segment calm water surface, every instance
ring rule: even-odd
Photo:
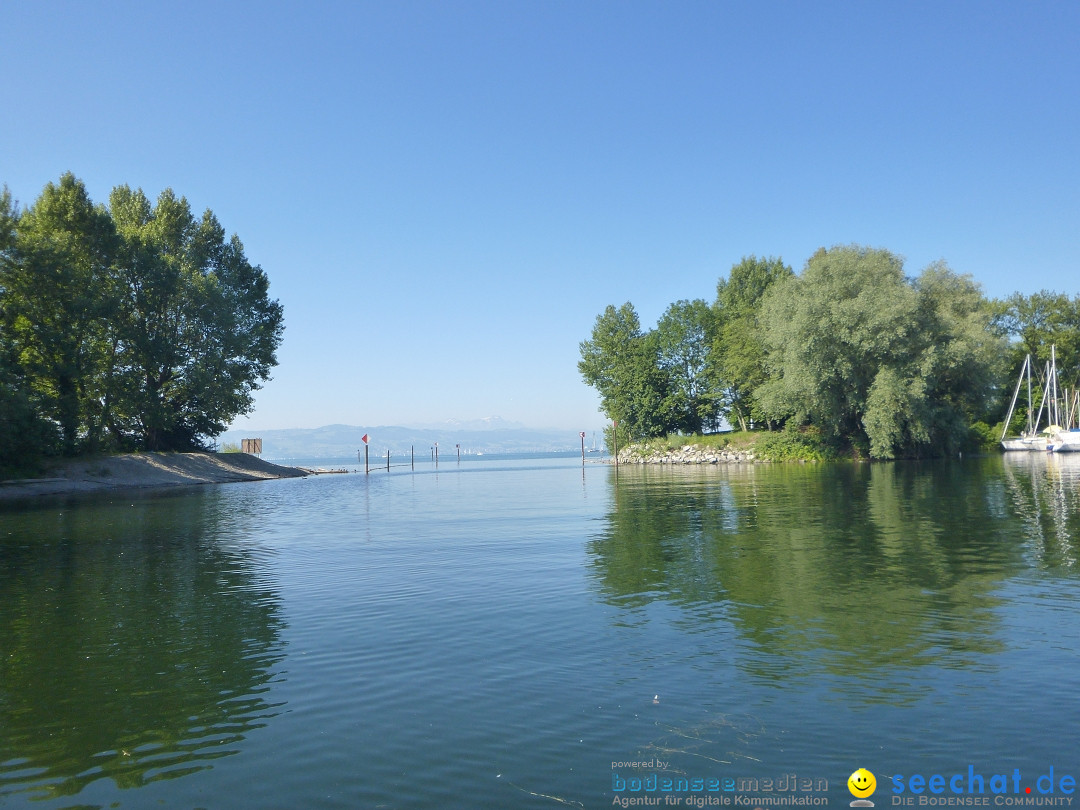
[[[0,506],[0,807],[261,808],[610,807],[620,780],[665,772],[692,779],[807,777],[827,781],[829,806],[848,806],[847,775],[862,765],[878,775],[877,807],[889,806],[892,774],[1021,773],[1027,786],[1049,770],[1080,777],[1080,459],[1029,455],[958,462],[866,465],[753,465],[712,468],[614,468],[571,459],[474,461],[429,468],[63,500]]]

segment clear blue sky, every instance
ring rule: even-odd
[[[605,305],[632,301],[649,327],[673,300],[714,297],[716,281],[746,254],[780,256],[798,271],[817,247],[856,242],[901,253],[911,275],[938,258],[980,281],[990,296],[1047,289],[1080,292],[1080,4],[1073,2],[538,2],[194,2],[9,2],[0,7],[0,179],[24,205],[68,169],[84,180],[98,202],[118,183],[141,187],[152,197],[171,186],[199,211],[210,207],[268,275],[287,318],[279,364],[241,428],[313,427],[328,424],[412,424],[495,415],[535,427],[598,430],[597,399],[577,375],[578,346]]]

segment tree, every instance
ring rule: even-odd
[[[226,241],[224,229],[209,209],[196,221],[186,200],[167,189],[152,207],[142,191],[120,185],[110,195],[110,207],[122,241],[119,262],[122,296],[120,308],[122,347],[118,362],[125,402],[117,418],[133,425],[146,449],[188,449],[204,445],[204,438],[220,434],[235,417],[251,410],[254,391],[268,378],[283,331],[283,307],[268,297],[268,280],[261,268],[250,264],[236,235]]]
[[[1071,299],[1065,294],[1044,290],[1026,296],[1018,292],[1001,301],[995,302],[997,309],[993,323],[1000,334],[1016,341],[1012,346],[1010,365],[1013,369],[1018,368],[1026,354],[1031,354],[1037,369],[1042,369],[1051,358],[1051,347],[1056,347],[1056,357],[1059,380],[1075,386],[1080,380],[1080,296]],[[1003,401],[1002,408],[1009,404]]]
[[[153,207],[142,193],[122,185],[112,192],[111,209],[92,203],[83,183],[68,172],[55,184],[49,183],[33,206],[21,213],[5,187],[0,195],[0,421],[6,433],[48,439],[54,424],[59,429],[65,454],[98,449],[108,434],[117,446],[186,450],[201,447],[239,415],[251,409],[253,393],[269,375],[282,334],[282,307],[269,297],[266,274],[248,261],[238,237],[229,238],[210,210],[196,221],[186,200],[167,189]],[[12,442],[0,442],[0,455],[9,451]]]
[[[0,475],[33,469],[40,456],[53,450],[57,439],[53,426],[40,416],[33,395],[20,371],[17,361],[17,354],[4,313],[7,302],[3,286],[0,286]],[[19,213],[6,185],[0,192],[0,278],[7,278],[13,257]]]
[[[0,192],[0,263],[9,259],[9,251],[14,247],[16,228],[19,217],[18,207],[12,197],[8,188],[5,184]]]
[[[590,340],[580,343],[581,360],[577,366],[585,382],[596,389],[601,397],[601,411],[610,419],[617,420],[631,438],[662,436],[669,428],[663,417],[662,405],[666,392],[665,379],[657,364],[656,334],[646,334],[641,331],[639,318],[631,303],[627,302],[617,309],[611,304],[597,317]]]
[[[699,299],[691,301],[684,300],[671,304],[658,323],[656,330],[657,366],[667,379],[666,394],[661,409],[672,428],[687,434],[701,433],[706,426],[715,430],[719,419],[719,398],[708,373],[709,348],[713,340],[715,319],[713,312],[705,301]]]
[[[761,259],[750,255],[733,266],[728,277],[718,282],[714,313],[715,333],[711,345],[709,368],[714,387],[722,391],[727,417],[738,422],[741,429],[746,430],[751,419],[764,420],[766,416],[757,405],[753,393],[766,379],[765,350],[758,323],[758,315],[762,298],[772,285],[793,277],[793,270],[778,258]]]
[[[982,411],[991,397],[1004,346],[989,330],[991,312],[977,285],[968,277],[956,275],[942,264],[931,265],[915,283],[905,279],[901,260],[887,251],[850,246],[817,251],[799,277],[771,289],[763,302],[761,318],[771,378],[755,393],[765,410],[777,418],[788,417],[818,426],[828,437],[866,447],[873,458],[954,451],[964,439],[973,414]]]
[[[106,373],[110,363],[111,316],[115,311],[115,280],[112,264],[117,243],[115,231],[107,210],[92,203],[83,183],[68,172],[57,186],[49,182],[36,202],[16,221],[14,246],[9,249],[0,271],[5,329],[27,383],[40,400],[44,413],[59,425],[65,454],[74,454],[80,447],[95,448],[102,428]],[[4,220],[10,223],[10,200]]]
[[[923,343],[917,372],[927,381],[927,395],[931,404],[931,443],[944,452],[955,452],[966,439],[972,422],[988,417],[1005,386],[1000,383],[1009,372],[1006,342],[993,329],[994,307],[971,276],[956,274],[943,262],[935,262],[928,266],[913,282],[920,301],[920,323]]]

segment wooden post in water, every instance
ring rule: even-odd
[[[585,449],[584,447],[585,431],[580,432],[581,446],[581,452],[583,467],[585,463]]]
[[[388,448],[387,453],[387,466],[386,468],[389,473],[390,470],[391,452]]]
[[[411,469],[415,471],[415,449],[414,444],[411,448]]]
[[[438,465],[438,445],[437,441],[434,445],[434,457],[436,468]]]
[[[618,453],[617,436],[617,420],[613,420],[613,443],[615,462],[615,466],[618,467],[619,465]]]
[[[370,471],[369,464],[369,446],[365,441],[364,450],[364,454],[365,472],[367,475]]]
[[[457,463],[460,464],[460,455],[461,457],[460,448],[460,444],[456,444],[457,456]]]

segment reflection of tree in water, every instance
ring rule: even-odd
[[[983,463],[776,465],[713,470],[621,470],[606,528],[590,544],[596,581],[609,602],[630,608],[661,599],[682,605],[679,622],[686,632],[709,634],[720,620],[732,624],[749,653],[737,656],[738,666],[770,679],[821,669],[858,675],[882,668],[947,662],[950,667],[971,665],[983,653],[999,650],[993,590],[1024,564],[1017,524],[988,509],[988,496],[1000,478],[993,459]],[[880,681],[875,688],[911,692],[907,685]],[[732,657],[730,648],[715,654]]]
[[[118,504],[87,501],[0,515],[0,796],[21,790],[44,797],[76,794],[90,782],[107,776],[122,788],[180,776],[211,766],[213,760],[238,752],[238,742],[280,711],[266,700],[275,667],[282,657],[280,604],[251,550],[229,545],[228,537],[237,535],[214,492],[128,499]]]

